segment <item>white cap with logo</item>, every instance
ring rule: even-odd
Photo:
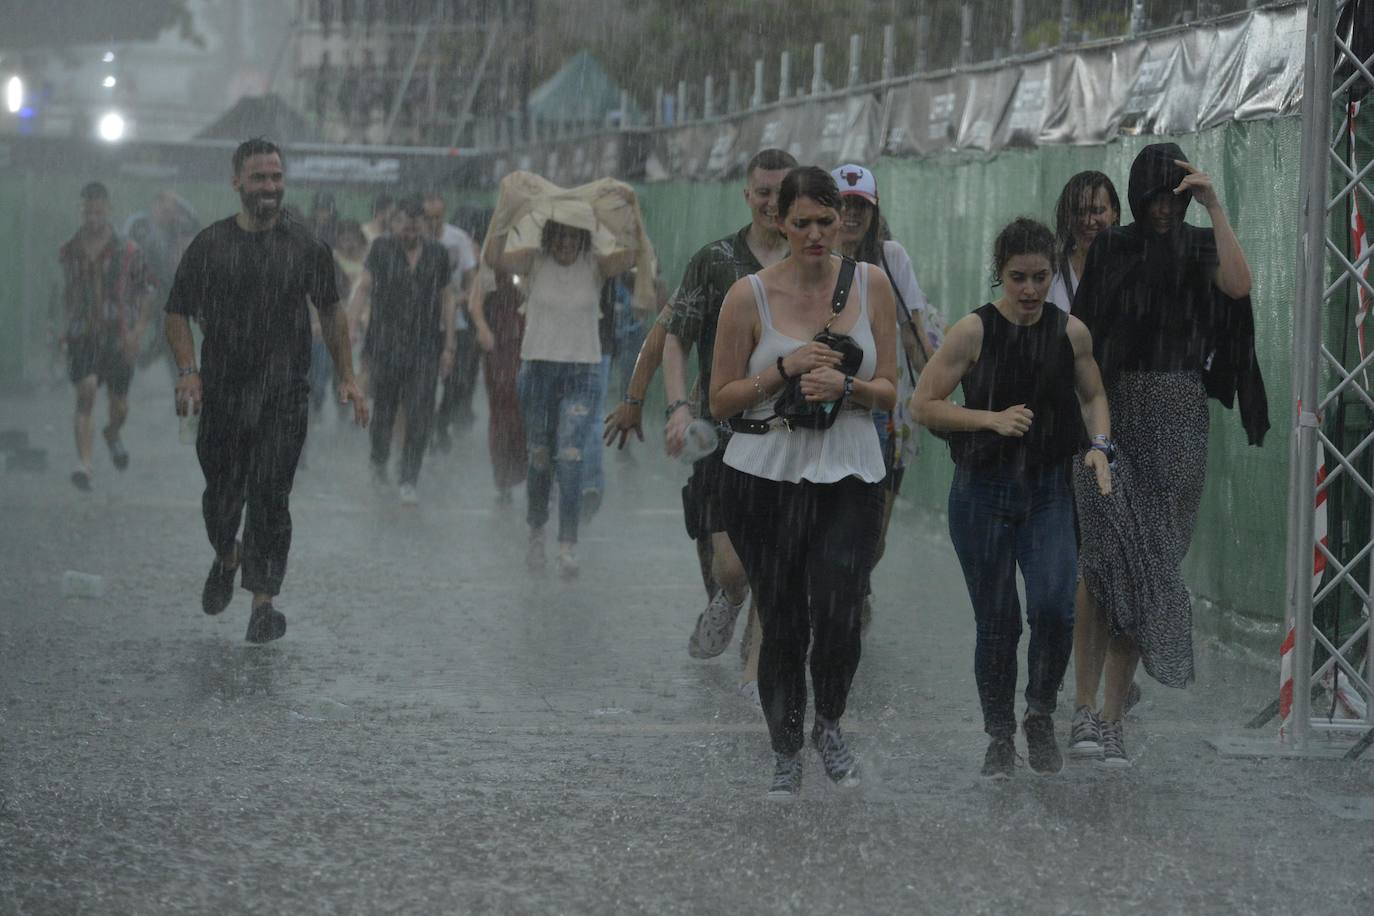
[[[855,195],[864,198],[870,203],[876,205],[878,201],[876,182],[871,172],[861,166],[852,164],[846,164],[834,169],[831,173],[841,196]]]

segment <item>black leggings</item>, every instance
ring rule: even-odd
[[[725,528],[743,564],[758,606],[763,633],[757,684],[774,751],[793,754],[802,748],[806,701],[806,666],[808,646],[817,715],[833,722],[841,718],[860,655],[860,616],[880,538],[884,487],[851,477],[829,484],[775,482],[725,467],[721,478],[721,505]]]

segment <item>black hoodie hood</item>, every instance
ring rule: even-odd
[[[1159,143],[1144,147],[1133,162],[1130,172],[1128,190],[1128,203],[1135,221],[1144,229],[1150,219],[1146,207],[1150,199],[1160,193],[1172,194],[1188,173],[1176,162],[1189,160],[1176,143]],[[1186,191],[1181,196],[1184,202],[1184,218],[1188,207],[1192,200],[1192,191]]]
[[[1229,408],[1237,401],[1250,444],[1260,445],[1269,427],[1267,397],[1255,352],[1253,307],[1248,296],[1237,300],[1229,299],[1212,283],[1219,259],[1213,230],[1178,222],[1167,233],[1154,232],[1146,207],[1150,199],[1159,192],[1172,194],[1188,174],[1177,162],[1187,160],[1177,143],[1160,143],[1143,147],[1131,166],[1127,196],[1135,222],[1127,226],[1110,227],[1099,234],[1091,247],[1073,304],[1073,314],[1085,323],[1092,334],[1095,358],[1108,385],[1123,371],[1175,366],[1200,366],[1207,393]],[[1183,193],[1185,215],[1193,194]]]

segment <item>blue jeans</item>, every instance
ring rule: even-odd
[[[532,360],[522,362],[517,381],[517,390],[525,425],[528,459],[527,491],[528,499],[527,522],[533,528],[543,527],[549,519],[549,504],[556,464],[559,488],[559,542],[576,542],[582,491],[583,455],[588,429],[595,421],[595,403],[600,380],[600,364],[564,363]]]
[[[1023,625],[1015,575],[1018,567],[1025,581],[1030,635],[1026,700],[1029,712],[1048,715],[1055,710],[1057,693],[1072,650],[1077,563],[1077,548],[1067,464],[1014,473],[997,468],[956,468],[948,503],[950,535],[964,574],[976,620],[975,676],[987,734],[997,737],[1013,736],[1017,728],[1014,710],[1018,647]]]
[[[583,450],[582,488],[584,492],[593,491],[600,494],[605,492],[605,483],[603,463],[604,448],[601,419],[605,414],[606,395],[611,364],[611,356],[603,356],[597,372],[598,387],[592,412],[595,421],[588,425]]]

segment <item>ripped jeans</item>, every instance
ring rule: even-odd
[[[555,468],[559,487],[559,542],[576,543],[582,496],[583,449],[591,426],[596,422],[595,407],[600,381],[600,363],[588,364],[528,360],[522,362],[517,381],[517,390],[524,420],[528,457],[527,492],[528,499],[527,522],[533,528],[543,527],[549,519],[549,504]]]

